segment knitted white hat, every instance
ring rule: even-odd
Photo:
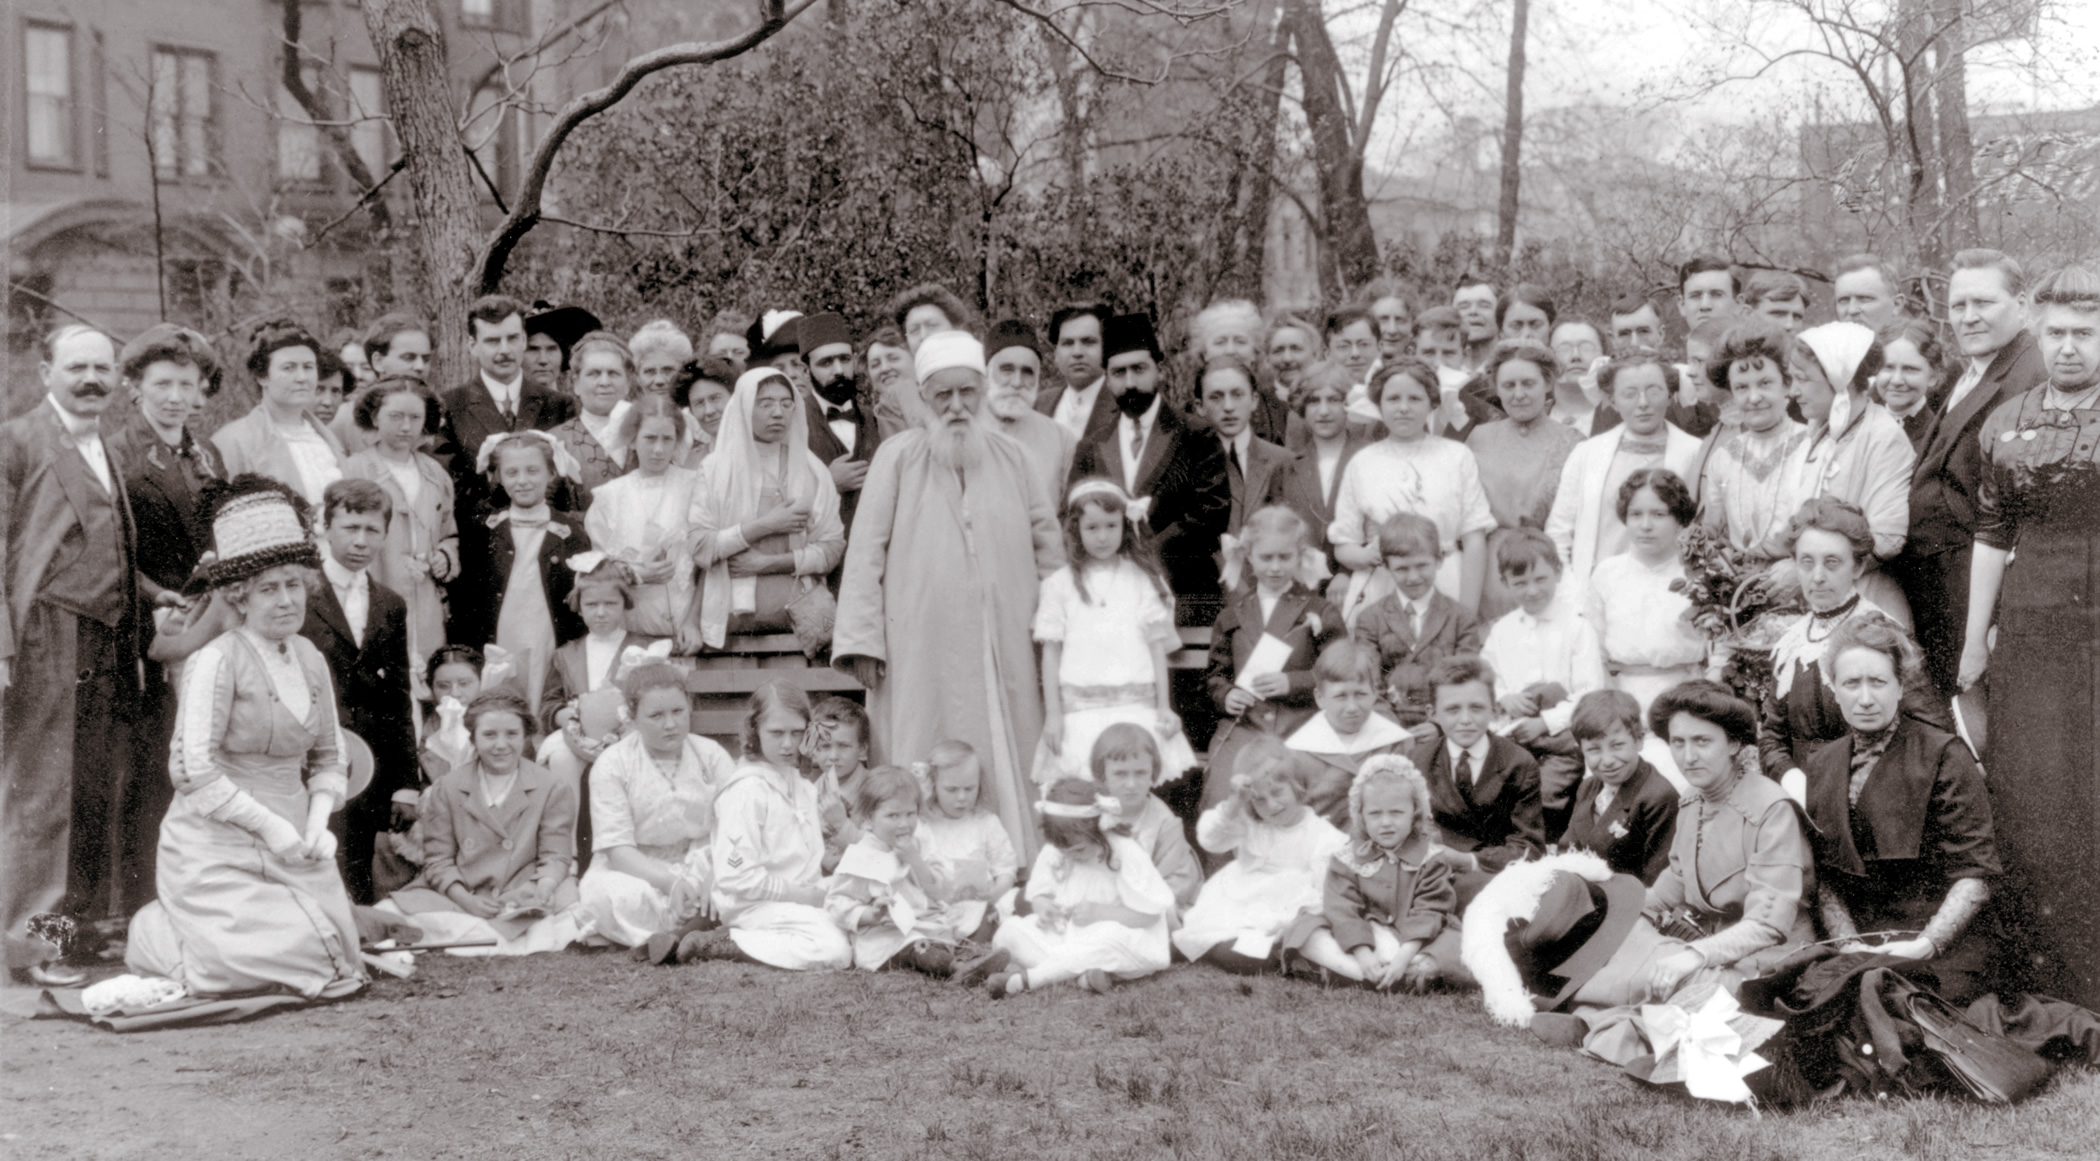
[[[222,486],[213,502],[213,539],[216,558],[211,566],[211,580],[217,585],[245,579],[281,565],[300,564],[312,568],[320,567],[319,557],[300,508],[301,504],[283,484],[255,474],[245,474]]]

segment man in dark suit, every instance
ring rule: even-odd
[[[1199,405],[1226,455],[1231,501],[1227,531],[1237,537],[1246,519],[1269,495],[1276,476],[1295,458],[1282,447],[1257,436],[1251,426],[1257,392],[1252,367],[1230,355],[1211,358],[1203,368],[1199,382]]]
[[[1101,436],[1115,425],[1117,415],[1113,391],[1106,388],[1103,344],[1105,331],[1110,315],[1107,307],[1099,303],[1083,303],[1064,306],[1052,314],[1047,330],[1054,365],[1063,381],[1063,386],[1038,393],[1035,409],[1057,421],[1081,444]]]
[[[85,977],[58,961],[59,949],[26,931],[31,916],[53,911],[84,919],[101,894],[110,860],[117,800],[130,761],[130,721],[139,697],[136,531],[119,460],[104,444],[99,421],[118,385],[115,344],[94,327],[70,324],[45,338],[40,373],[48,396],[32,410],[0,426],[0,672],[0,931],[8,966],[18,979],[40,986],[77,986]]]
[[[1954,695],[1966,627],[1970,562],[1977,516],[1977,493],[1983,462],[1977,435],[1992,411],[2002,402],[2033,388],[2047,377],[2035,340],[2026,330],[2025,278],[2019,263],[1999,251],[1977,249],[1957,253],[1950,276],[1948,316],[1968,365],[1929,427],[1912,478],[1908,538],[1902,552],[1887,568],[1905,591],[1928,672],[1940,697]]]
[[[1068,485],[1095,475],[1114,481],[1148,508],[1145,519],[1153,545],[1177,598],[1177,623],[1205,626],[1216,618],[1220,588],[1216,553],[1231,516],[1231,490],[1225,448],[1212,432],[1193,427],[1159,392],[1162,357],[1149,315],[1122,315],[1110,319],[1103,341],[1107,386],[1119,416],[1110,428],[1079,446]]]
[[[140,334],[124,347],[120,359],[122,379],[131,390],[137,410],[111,439],[137,525],[136,555],[140,590],[149,599],[182,592],[211,540],[210,514],[201,495],[206,485],[227,475],[216,446],[189,430],[205,399],[218,391],[220,370],[208,341],[195,331],[162,323]],[[175,692],[162,665],[147,659],[143,667],[145,686],[133,732],[132,775],[121,793],[121,909],[131,913],[154,897],[159,826],[175,791],[166,771],[176,705]],[[141,643],[150,643],[152,626],[141,620]]]
[[[368,569],[386,538],[393,507],[383,488],[370,480],[348,479],[328,485],[323,499],[324,582],[312,588],[301,633],[317,647],[329,663],[344,728],[357,734],[373,752],[374,772],[371,784],[344,808],[339,853],[346,885],[358,903],[374,903],[371,866],[375,837],[389,826],[393,792],[418,786],[405,600],[371,576]]]
[[[855,355],[850,331],[843,316],[828,312],[797,319],[794,330],[800,358],[808,370],[811,391],[805,395],[809,450],[830,467],[832,478],[840,497],[840,515],[849,537],[860,492],[881,435],[871,401],[862,390],[862,381],[855,371]]]
[[[1543,852],[1545,844],[1537,764],[1525,748],[1488,730],[1495,713],[1494,674],[1477,655],[1447,657],[1431,668],[1428,679],[1433,697],[1435,729],[1417,741],[1411,758],[1428,783],[1433,814],[1455,868],[1462,909],[1493,875],[1512,863]]]
[[[523,305],[502,294],[477,298],[469,309],[469,353],[479,370],[475,380],[444,392],[441,400],[445,413],[439,450],[450,457],[450,471],[455,483],[455,505],[462,529],[479,522],[479,508],[487,495],[487,484],[477,468],[477,458],[487,438],[502,431],[551,430],[575,415],[574,397],[527,383],[522,369],[526,343]]]

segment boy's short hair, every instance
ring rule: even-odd
[[[323,528],[329,527],[338,513],[366,514],[379,513],[383,524],[391,522],[393,506],[390,498],[379,484],[370,480],[353,478],[338,480],[326,486],[323,495]]]
[[[1632,695],[1620,690],[1599,690],[1582,695],[1573,709],[1569,729],[1577,741],[1600,739],[1607,735],[1614,723],[1624,726],[1631,738],[1638,743],[1645,735],[1640,704]]]
[[[620,594],[625,609],[632,610],[635,606],[634,590],[623,567],[615,560],[608,558],[592,570],[576,577],[564,601],[572,612],[580,614],[582,596],[587,586],[612,587]]]
[[[850,809],[856,818],[867,821],[884,802],[908,798],[915,811],[924,807],[923,788],[907,769],[892,765],[882,765],[874,768],[855,780],[850,791]]]
[[[1433,700],[1442,687],[1477,683],[1485,684],[1492,702],[1495,695],[1495,677],[1492,667],[1478,655],[1462,654],[1443,658],[1430,667],[1426,681]]]
[[[1124,761],[1142,758],[1150,763],[1155,784],[1162,770],[1163,760],[1156,740],[1150,730],[1131,722],[1118,722],[1109,726],[1096,738],[1088,759],[1089,770],[1096,781],[1104,780],[1106,765],[1111,761]]]
[[[1434,331],[1462,329],[1462,320],[1455,308],[1445,305],[1438,305],[1423,311],[1414,318],[1412,329],[1412,338],[1418,341],[1423,334]]]
[[[1534,569],[1544,567],[1557,574],[1562,573],[1562,564],[1556,546],[1544,533],[1532,528],[1519,528],[1498,543],[1495,556],[1498,572],[1505,579],[1532,575]]]
[[[1437,560],[1443,559],[1441,535],[1433,521],[1416,513],[1400,512],[1377,524],[1376,533],[1380,557],[1415,555],[1426,555]]]
[[[1799,301],[1806,307],[1811,301],[1809,289],[1805,281],[1791,272],[1766,269],[1753,271],[1740,293],[1741,302],[1752,308],[1766,301]]]
[[[1381,660],[1376,648],[1349,638],[1343,638],[1330,643],[1319,655],[1313,668],[1316,686],[1339,683],[1361,683],[1375,690],[1380,686],[1382,669]]]
[[[811,709],[812,725],[833,728],[843,725],[851,727],[859,744],[865,748],[871,744],[871,731],[869,718],[865,710],[860,704],[840,696],[832,695],[816,700]]]

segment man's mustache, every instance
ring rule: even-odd
[[[112,393],[107,386],[91,380],[78,383],[72,387],[71,392],[75,397],[107,397]]]

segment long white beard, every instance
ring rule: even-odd
[[[998,420],[1009,423],[1020,419],[1027,412],[1033,410],[1033,400],[1023,398],[1018,392],[997,392],[988,394],[985,406],[986,413]]]
[[[972,470],[982,461],[985,436],[977,423],[950,424],[938,418],[929,422],[927,436],[930,453],[935,463],[942,467],[953,470]]]

